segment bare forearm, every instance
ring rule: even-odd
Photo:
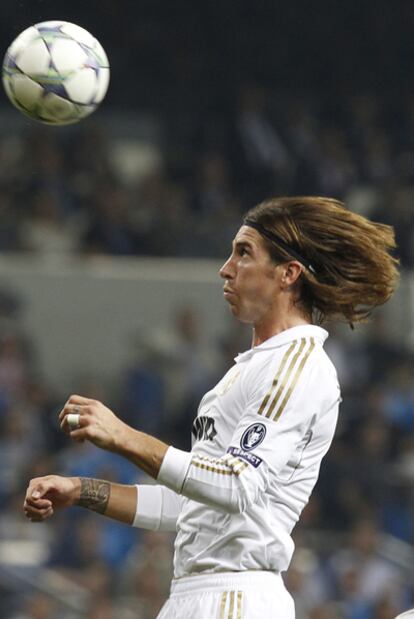
[[[126,428],[116,446],[116,453],[126,458],[149,475],[156,479],[166,452],[168,448],[168,445],[156,438],[126,426]]]
[[[137,490],[135,486],[131,486],[113,483],[104,480],[89,478],[75,478],[77,498],[76,497],[75,504],[95,512],[100,513],[108,517],[128,524],[132,524],[135,516],[137,501]]]
[[[128,459],[138,467],[151,476],[157,478],[163,460],[168,447],[165,443],[151,436],[147,435],[132,428],[118,418],[113,412],[100,402],[77,395],[72,395],[66,403],[59,416],[62,430],[76,440],[88,440],[100,448],[116,453]],[[78,419],[74,427],[69,421],[71,415]]]

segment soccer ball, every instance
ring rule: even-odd
[[[76,122],[92,113],[102,101],[108,88],[110,72],[108,58],[100,43],[86,30],[74,24],[63,21],[46,21],[27,28],[15,39],[8,49],[4,58],[2,78],[5,90],[10,100],[16,108],[36,121],[54,125],[64,125]]]

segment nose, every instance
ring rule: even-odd
[[[227,260],[222,266],[219,271],[220,277],[224,279],[232,279],[234,276],[234,268],[232,262],[232,256],[230,256]]]

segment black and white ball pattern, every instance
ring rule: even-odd
[[[3,64],[3,82],[6,93],[15,107],[35,120],[49,124],[62,125],[76,122],[92,113],[102,101],[108,89],[110,73],[108,58],[101,44],[86,30],[72,23],[61,21],[48,21],[37,24],[26,29],[15,39],[6,52]]]

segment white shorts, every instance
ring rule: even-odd
[[[293,599],[286,589],[280,574],[264,571],[245,571],[187,577],[172,581],[170,596],[158,615],[157,619],[294,619],[295,615]]]

